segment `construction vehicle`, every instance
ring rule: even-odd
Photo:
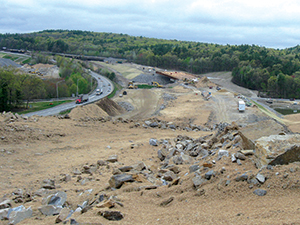
[[[242,100],[241,99],[238,103],[238,108],[239,112],[244,112],[245,110],[245,102]]]
[[[88,101],[89,99],[89,98],[88,94],[81,94],[83,95],[79,95],[77,101],[76,99],[76,104],[80,104]]]
[[[128,89],[137,89],[138,88],[137,85],[134,84],[133,81],[130,81],[128,84]]]
[[[152,82],[151,84],[156,87],[159,88],[163,88],[163,85],[161,85],[157,82]]]

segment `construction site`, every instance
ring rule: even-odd
[[[264,224],[299,224],[299,160],[297,156],[300,130],[299,115],[279,116],[255,103],[256,93],[229,83],[230,72],[193,75],[186,73],[165,71],[132,64],[112,65],[95,61],[94,66],[110,66],[112,71],[116,71],[118,82],[124,87],[111,99],[105,98],[93,104],[76,106],[69,114],[43,117],[35,116],[28,118],[7,112],[0,114],[0,135],[2,164],[0,173],[1,187],[0,192],[3,197],[0,202],[3,212],[0,224],[86,224]],[[150,89],[134,88],[137,82],[157,86]],[[253,103],[245,106],[245,110],[241,112],[238,106],[240,100]],[[119,96],[125,91],[126,95]]]

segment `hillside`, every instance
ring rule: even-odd
[[[212,91],[212,98],[207,102],[191,85],[175,84],[172,88],[143,90],[127,90],[127,95],[98,103],[76,108],[67,116],[20,118],[4,112],[0,117],[1,165],[0,177],[1,183],[0,193],[3,197],[0,202],[1,208],[24,206],[29,217],[17,224],[53,224],[60,221],[76,221],[81,224],[297,224],[299,204],[297,200],[299,196],[299,162],[256,169],[254,156],[244,151],[241,135],[251,138],[287,132],[286,127],[275,122],[255,107],[248,107],[245,113],[239,113],[236,108],[236,98],[233,92],[225,89],[218,91],[208,86],[216,86],[205,79],[196,85],[198,89]],[[127,104],[129,110],[125,113],[119,110],[115,103]],[[115,107],[114,116],[109,116],[110,105]],[[236,161],[232,160],[231,153],[237,157]],[[105,218],[114,218],[120,221],[112,221]],[[254,133],[251,125],[257,128]],[[9,219],[12,221],[21,215]],[[9,221],[1,221],[2,225]]]

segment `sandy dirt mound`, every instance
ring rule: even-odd
[[[79,106],[73,109],[69,114],[69,116],[73,119],[77,119],[77,120],[81,118],[89,117],[94,118],[104,117],[108,116],[108,113],[107,113],[98,106],[94,104],[88,104],[90,105],[80,106]]]
[[[296,133],[300,133],[300,114],[290,114],[292,115],[288,115],[284,116],[284,120],[286,123],[288,127],[291,131]]]
[[[104,98],[97,102],[96,101],[96,105],[102,109],[104,111],[110,116],[116,116],[124,112],[124,109],[112,100],[111,100],[107,98]]]

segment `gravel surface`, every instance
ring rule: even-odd
[[[131,103],[125,102],[119,102],[117,103],[127,111],[133,111],[134,109],[133,105],[129,104]]]
[[[9,59],[0,58],[0,67],[11,66],[16,67],[20,67],[22,66]]]
[[[152,74],[154,75],[148,74],[140,74],[140,75],[134,78],[134,82],[140,83],[144,83],[151,84],[151,82],[157,82],[162,85],[166,85],[170,83],[170,78],[157,74]]]

